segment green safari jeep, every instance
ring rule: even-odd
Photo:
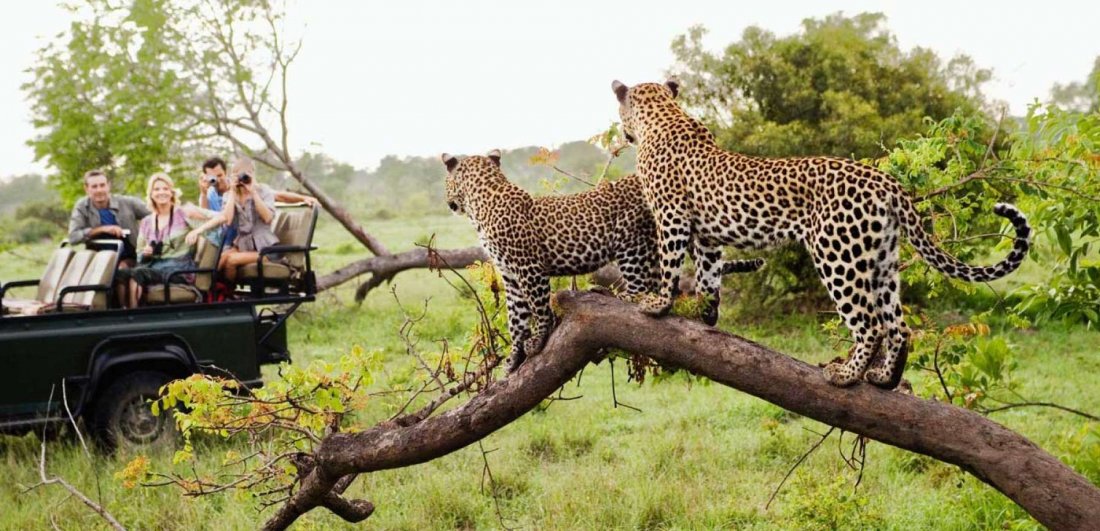
[[[242,272],[242,283],[228,300],[213,302],[213,278],[221,246],[206,242],[196,254],[195,282],[189,286],[171,285],[151,289],[145,306],[134,309],[111,308],[108,300],[117,264],[117,244],[91,243],[86,250],[57,249],[41,279],[0,284],[0,299],[4,312],[0,319],[0,365],[9,375],[0,390],[0,433],[19,434],[70,423],[70,414],[108,448],[154,443],[172,438],[175,432],[168,415],[153,416],[148,403],[166,382],[198,373],[232,377],[249,387],[262,386],[261,365],[291,360],[287,344],[287,320],[302,304],[315,300],[315,283],[309,256],[318,211],[308,207],[279,207],[275,227],[281,243],[264,253],[279,253],[282,258]],[[13,292],[19,288],[39,290],[34,299],[14,299]]]

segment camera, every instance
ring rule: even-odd
[[[205,174],[202,179],[210,185],[212,185],[216,184],[217,180],[217,176],[212,174]]]
[[[164,248],[164,241],[151,241],[150,246],[152,250],[152,257],[158,257],[162,255]]]
[[[237,175],[236,182],[238,186],[243,185],[249,185],[252,181],[252,176],[247,173],[242,173]]]

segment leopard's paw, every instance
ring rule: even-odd
[[[518,351],[514,351],[505,362],[505,367],[508,374],[514,373],[525,360],[527,356],[522,352]]]
[[[859,376],[845,361],[833,360],[824,367],[823,372],[824,377],[830,384],[840,387],[846,387],[854,384],[860,380]]]
[[[647,293],[637,296],[635,302],[640,306],[642,311],[647,314],[657,316],[664,315],[671,309],[672,301],[667,298],[652,294]]]

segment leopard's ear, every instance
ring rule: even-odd
[[[620,103],[625,103],[626,95],[627,97],[628,87],[624,84],[616,79],[612,84],[612,88],[617,98]]]
[[[444,152],[441,156],[441,160],[446,167],[448,172],[452,172],[458,163],[458,159],[453,155]]]
[[[678,80],[674,77],[667,79],[665,84],[667,88],[671,91],[674,100],[678,95],[680,84]]]
[[[487,157],[495,163],[499,168],[501,165],[501,150],[497,149],[494,149],[487,153]]]

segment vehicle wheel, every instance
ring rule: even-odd
[[[106,390],[97,397],[91,417],[93,435],[107,449],[152,445],[169,444],[175,439],[176,432],[171,415],[163,414],[154,417],[149,401],[158,398],[158,389],[173,378],[163,372],[147,371],[138,371],[125,374],[114,380]]]

